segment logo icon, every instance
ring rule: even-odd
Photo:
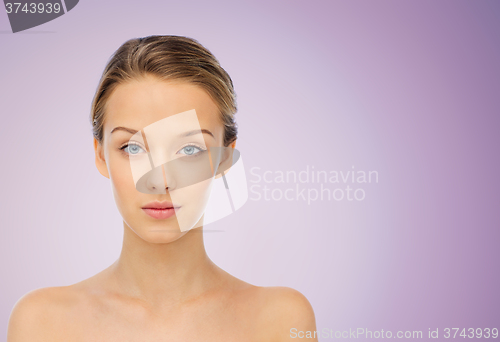
[[[63,15],[71,10],[78,4],[79,0],[51,0],[37,1],[32,0],[28,1],[4,0],[5,7],[13,33],[23,31],[38,26],[55,19]]]

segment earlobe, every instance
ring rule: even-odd
[[[101,144],[94,138],[94,143],[95,159],[95,163],[98,170],[103,176],[109,179],[109,174],[104,156],[104,152]]]

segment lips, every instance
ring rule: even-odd
[[[174,208],[173,204],[171,202],[165,201],[162,202],[156,201],[148,204],[141,208],[146,209],[165,209]]]
[[[181,207],[175,206],[170,202],[166,201],[162,202],[156,201],[146,205],[141,209],[148,215],[156,219],[166,219],[170,217],[175,215],[175,211]]]

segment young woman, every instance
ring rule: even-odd
[[[205,252],[202,229],[207,195],[212,181],[230,169],[237,135],[234,117],[236,110],[235,95],[231,79],[212,54],[195,40],[180,36],[151,36],[127,41],[115,52],[104,71],[93,102],[91,116],[94,138],[95,160],[98,171],[110,180],[116,204],[123,218],[124,235],[122,251],[115,263],[94,276],[73,285],[38,289],[28,293],[17,302],[9,319],[8,342],[51,341],[285,341],[296,339],[298,332],[316,331],[314,313],[308,300],[298,291],[284,287],[263,287],[252,285],[230,275],[213,263]],[[140,156],[150,162],[139,176],[133,174],[135,166],[140,169]],[[168,157],[169,162],[155,162],[154,148]],[[210,171],[208,176],[203,170],[202,164]]]

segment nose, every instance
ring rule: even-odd
[[[164,194],[168,191],[172,191],[175,187],[175,183],[174,179],[169,171],[167,167],[168,163],[165,163],[156,167],[143,176],[145,179],[145,189],[147,193],[156,194]]]

